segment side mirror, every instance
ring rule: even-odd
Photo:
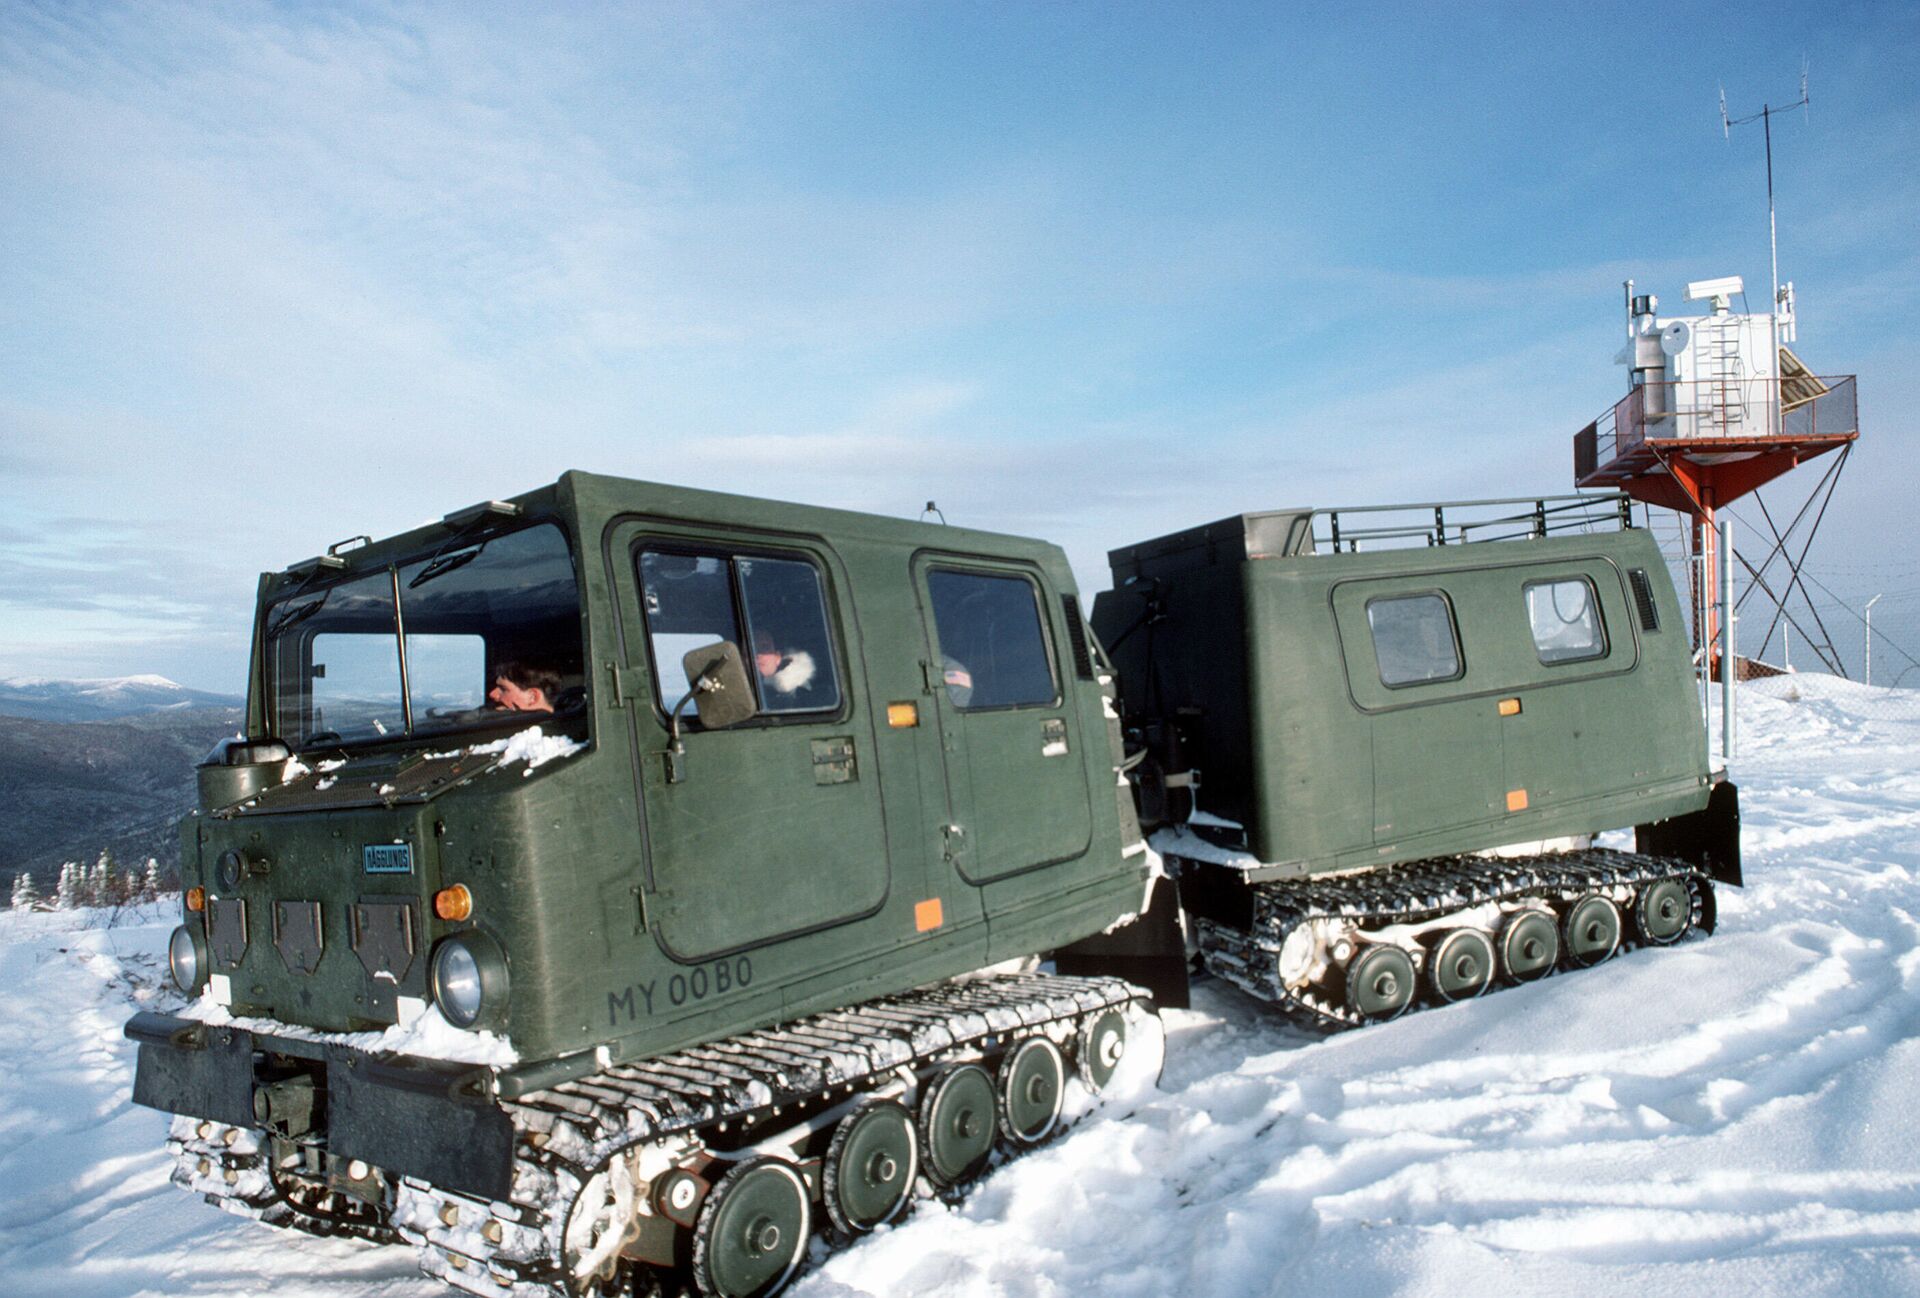
[[[702,726],[708,729],[723,729],[750,719],[757,713],[757,704],[738,646],[730,641],[720,641],[690,651],[683,656],[682,664]]]
[[[669,717],[671,744],[665,753],[668,783],[677,784],[685,779],[685,749],[680,730],[680,719],[689,702],[695,703],[703,728],[720,729],[735,725],[756,715],[757,707],[738,646],[727,640],[694,649],[683,655],[682,664],[690,689],[676,705]]]

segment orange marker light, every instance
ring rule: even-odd
[[[473,909],[471,893],[464,885],[457,884],[437,892],[434,897],[434,912],[440,919],[451,922],[464,921],[471,916]]]
[[[926,932],[940,927],[943,922],[942,902],[938,897],[917,903],[915,907],[916,931]]]
[[[917,705],[911,701],[890,703],[887,710],[889,726],[893,728],[916,728],[919,723]]]
[[[1508,792],[1506,799],[1506,807],[1509,812],[1516,812],[1525,810],[1528,806],[1528,795],[1526,790],[1519,789]]]
[[[1501,699],[1498,705],[1498,714],[1503,717],[1521,714],[1522,709],[1521,701],[1517,698]]]
[[[188,888],[185,894],[185,904],[188,911],[194,913],[204,912],[206,899],[205,888],[198,886]]]

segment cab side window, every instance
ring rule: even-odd
[[[837,710],[841,698],[819,574],[809,562],[743,556],[733,561],[745,611],[748,638],[752,648],[751,676],[759,693],[761,710],[769,714]]]
[[[661,707],[670,711],[690,689],[681,660],[688,651],[725,639],[739,647],[763,715],[837,711],[841,697],[823,587],[817,569],[808,561],[752,555],[700,554],[647,549],[640,553],[638,565],[644,611]]]
[[[1592,585],[1582,577],[1556,580],[1526,583],[1524,593],[1532,635],[1540,661],[1548,665],[1603,657],[1608,650]]]
[[[1393,687],[1454,679],[1463,674],[1457,635],[1448,601],[1438,593],[1374,599],[1365,606],[1381,683]]]
[[[1037,593],[1031,581],[1018,576],[937,569],[928,573],[927,580],[942,661],[942,679],[952,704],[966,710],[1054,704],[1059,693],[1040,617]]]

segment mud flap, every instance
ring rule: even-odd
[[[1636,850],[1643,854],[1681,859],[1700,866],[1714,881],[1736,887],[1743,886],[1739,833],[1740,821],[1737,787],[1730,781],[1723,781],[1713,787],[1705,809],[1660,822],[1636,826]]]
[[[140,1012],[124,1028],[125,1037],[139,1044],[133,1098],[136,1104],[170,1113],[209,1119],[231,1126],[248,1127],[255,1125],[253,1106],[253,1041],[250,1033],[230,1028],[219,1028],[149,1012]]]
[[[139,1044],[133,1101],[144,1106],[248,1129],[262,1127],[253,1107],[256,1084],[291,1067],[323,1081],[324,1125],[316,1130],[327,1152],[341,1158],[362,1160],[393,1174],[420,1177],[457,1192],[504,1201],[512,1191],[513,1133],[509,1116],[483,1094],[484,1069],[412,1059],[379,1059],[345,1047],[264,1035],[142,1011],[125,1025],[124,1035]]]
[[[1157,1010],[1190,1007],[1185,936],[1180,922],[1178,892],[1172,880],[1164,877],[1154,880],[1146,911],[1112,931],[1087,938],[1054,952],[1051,958],[1059,974],[1074,976],[1117,976],[1147,990]]]
[[[496,1103],[470,1097],[473,1066],[445,1066],[417,1060],[402,1064],[377,1060],[346,1049],[328,1049],[327,1086],[329,1097],[329,1151],[340,1157],[360,1159],[393,1172],[420,1177],[448,1190],[498,1200],[509,1199],[512,1189],[512,1121]]]

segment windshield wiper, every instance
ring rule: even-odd
[[[414,589],[437,577],[464,566],[478,558],[485,547],[484,541],[467,549],[433,558],[407,582],[407,589]]]
[[[282,610],[265,632],[265,639],[270,641],[294,624],[302,621],[316,613],[324,606],[332,592],[330,591],[309,603]]]

